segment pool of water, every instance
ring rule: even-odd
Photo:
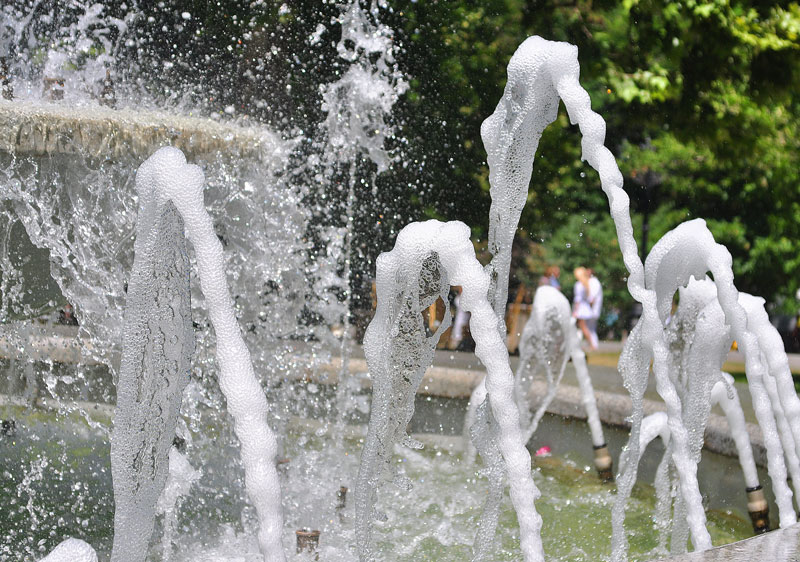
[[[36,560],[69,535],[82,538],[97,548],[106,560],[112,539],[113,513],[108,437],[109,419],[84,417],[79,411],[64,415],[13,406],[0,407],[3,419],[16,419],[16,429],[0,438],[0,501],[6,508],[0,523],[0,560]],[[378,507],[384,519],[376,524],[376,539],[383,560],[405,561],[468,561],[487,485],[479,466],[464,462],[458,437],[422,434],[426,448],[416,451],[398,447],[394,459],[399,470],[414,484],[409,492],[386,482],[379,494]],[[557,453],[549,457],[535,457],[532,468],[535,480],[543,495],[536,505],[544,520],[542,534],[548,560],[580,561],[603,560],[610,554],[610,510],[614,497],[614,485],[601,483],[591,463],[591,447],[582,447],[590,439],[584,424],[547,416],[532,448],[547,444]],[[282,455],[290,459],[284,476],[285,548],[294,557],[294,530],[301,528],[321,529],[320,560],[357,560],[354,550],[352,493],[346,509],[338,509],[336,493],[343,485],[352,490],[360,456],[361,426],[347,426],[343,432],[315,420],[288,420]],[[169,558],[184,561],[243,561],[259,559],[253,531],[257,523],[253,510],[247,504],[243,488],[243,475],[227,424],[207,424],[202,432],[190,433],[186,457],[203,475],[181,506],[175,534],[177,544]],[[632,560],[646,560],[662,556],[652,518],[655,496],[645,468],[642,481],[635,489],[628,516]],[[745,514],[732,502],[708,509],[709,527],[716,546],[751,536],[752,530]],[[514,510],[505,495],[495,547],[495,560],[519,560],[518,531]],[[435,401],[421,400],[418,418],[449,414]],[[159,518],[149,560],[164,560]],[[437,425],[449,434],[456,429],[438,422],[416,422],[423,426]]]

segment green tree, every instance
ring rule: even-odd
[[[797,3],[653,0],[616,2],[566,1],[392,2],[394,23],[406,48],[402,63],[414,79],[401,115],[412,152],[425,154],[427,192],[418,194],[428,215],[468,221],[479,239],[485,232],[488,201],[487,169],[478,127],[501,97],[506,64],[518,45],[531,34],[578,45],[583,84],[608,126],[606,144],[618,158],[637,223],[646,208],[651,216],[648,248],[665,232],[687,218],[705,217],[717,240],[730,247],[739,288],[790,306],[800,282],[800,174],[798,164],[798,89],[800,10]],[[568,266],[582,262],[596,269],[606,285],[608,306],[629,307],[620,255],[609,250],[615,242],[597,175],[580,161],[579,137],[563,113],[542,137],[521,229],[546,250],[538,258]],[[658,180],[655,188],[646,189],[640,180],[648,174]]]

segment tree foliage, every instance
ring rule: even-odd
[[[432,191],[425,200],[428,215],[468,221],[479,238],[485,232],[488,198],[487,169],[478,127],[502,95],[507,61],[524,38],[534,34],[578,44],[582,83],[608,125],[606,144],[618,158],[632,202],[635,223],[641,224],[643,211],[649,211],[650,246],[665,232],[687,218],[704,217],[716,238],[731,250],[738,287],[790,308],[795,306],[794,294],[800,285],[800,169],[798,160],[800,12],[797,2],[630,0],[622,2],[568,0],[530,2],[516,1],[420,2],[393,2],[395,23],[405,47],[404,65],[413,80],[403,111],[411,149],[427,154]],[[530,251],[540,261],[571,267],[580,263],[596,268],[606,285],[609,305],[626,309],[625,274],[596,173],[580,161],[579,137],[563,114],[543,135],[520,228],[545,249]],[[656,185],[646,189],[641,180],[648,172]]]
[[[507,63],[519,44],[531,34],[578,45],[582,82],[608,126],[606,143],[619,161],[637,225],[649,214],[649,247],[660,235],[688,218],[705,217],[716,238],[731,250],[738,287],[789,309],[797,306],[794,294],[800,286],[800,170],[798,159],[800,139],[800,5],[796,2],[740,0],[388,0],[379,16],[394,29],[401,48],[398,60],[411,85],[393,115],[401,131],[392,148],[400,157],[398,165],[378,180],[377,196],[366,184],[356,216],[357,268],[370,269],[378,252],[389,248],[399,228],[409,221],[432,217],[462,220],[471,226],[477,242],[485,237],[489,204],[487,166],[479,132],[481,122],[493,111],[505,85]],[[141,63],[142,80],[169,99],[189,98],[210,112],[233,107],[235,116],[261,120],[292,135],[312,135],[321,118],[319,84],[335,80],[344,69],[332,46],[338,38],[337,3],[323,0],[265,1],[219,0],[214,3],[175,0],[159,3],[137,25],[151,26],[154,32],[129,48]],[[579,136],[563,112],[543,135],[520,228],[537,268],[552,262],[569,268],[580,263],[598,270],[607,289],[609,306],[627,309],[624,273],[597,174],[581,162]],[[528,271],[519,276],[535,279],[539,271]],[[308,41],[322,26],[320,42]]]

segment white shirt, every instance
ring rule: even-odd
[[[596,277],[592,276],[589,280],[589,287],[588,291],[582,283],[576,282],[574,289],[574,309],[576,317],[580,319],[599,319],[603,298],[602,287],[599,281]]]

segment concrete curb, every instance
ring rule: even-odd
[[[419,388],[419,394],[447,398],[468,399],[474,389],[484,376],[482,371],[432,366],[425,374]],[[595,392],[600,419],[605,424],[629,429],[632,401],[628,395],[596,390]],[[738,452],[728,427],[727,418],[711,413],[706,429],[704,447],[710,451],[732,457],[738,457]],[[564,417],[585,420],[586,415],[582,402],[580,391],[577,386],[562,384],[546,412]],[[761,430],[756,424],[746,423],[752,446],[755,462],[761,466],[766,466],[766,451]],[[336,384],[342,361],[336,358],[316,376],[311,379],[322,384]],[[537,380],[532,386],[530,393],[532,408],[535,409],[546,394],[546,382]],[[662,402],[644,399],[644,416],[667,409]],[[352,373],[367,373],[367,365],[364,359],[355,358],[350,360],[349,366]],[[363,390],[371,389],[371,382],[368,376],[361,376],[360,381]]]

